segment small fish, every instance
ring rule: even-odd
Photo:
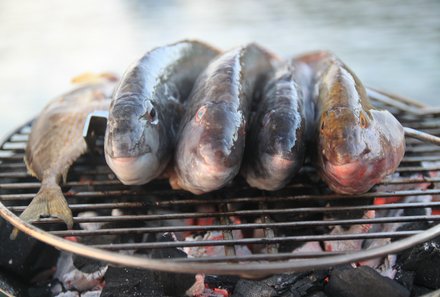
[[[144,184],[159,176],[164,170],[171,158],[175,145],[177,129],[183,112],[182,103],[188,96],[197,77],[214,57],[219,54],[219,51],[206,44],[195,41],[183,41],[156,48],[150,51],[128,68],[114,94],[110,109],[105,138],[105,157],[108,165],[122,183],[129,185]]]
[[[265,50],[255,44],[249,45],[233,49],[221,55],[211,63],[198,79],[188,100],[185,104],[185,114],[181,124],[175,156],[175,175],[170,177],[170,182],[173,188],[182,188],[197,194],[201,194],[221,188],[235,177],[239,170],[244,150],[247,124],[254,94],[260,92],[266,76],[272,71],[272,65],[274,57]]]
[[[315,74],[315,88],[316,120],[315,118],[317,152],[316,157],[316,162],[320,176],[333,191],[343,194],[358,194],[366,192],[387,175],[393,173],[402,159],[405,151],[405,143],[403,127],[392,114],[385,110],[376,109],[370,103],[365,88],[355,74],[340,60],[332,54],[327,52],[318,52],[301,56],[298,60],[308,63],[311,67]]]
[[[311,104],[310,91],[312,80],[312,74],[309,67],[302,63],[298,63],[294,60],[290,60],[277,70],[265,87],[263,99],[259,102],[257,110],[251,121],[251,126],[247,140],[242,170],[243,175],[251,186],[261,189],[273,191],[284,187],[303,165],[305,151],[307,115],[306,108],[312,109]]]
[[[29,205],[19,217],[25,221],[29,222],[37,220],[42,216],[54,216],[63,220],[70,229],[73,224],[72,213],[59,185],[66,181],[69,168],[87,149],[86,143],[82,136],[85,120],[91,112],[99,110],[108,110],[110,103],[110,97],[115,84],[116,78],[103,76],[99,83],[96,79],[92,84],[87,84],[59,97],[49,103],[43,110],[33,124],[25,152],[25,163],[29,173],[41,180],[41,188]],[[16,237],[16,229],[11,236]]]

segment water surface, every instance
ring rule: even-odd
[[[71,1],[21,1],[3,0],[0,4],[0,137],[37,114],[50,99],[69,89],[71,78],[85,71],[112,71],[121,74],[128,64],[153,47],[187,38],[201,39],[225,49],[255,40],[281,56],[287,57],[306,51],[320,49],[331,49],[350,66],[366,84],[411,97],[431,105],[440,105],[437,100],[440,89],[440,1],[434,0],[418,1],[389,1],[299,0],[254,1],[248,0],[235,1],[215,0],[128,1],[118,0],[96,1],[79,0]]]

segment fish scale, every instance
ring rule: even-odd
[[[200,194],[219,189],[232,180],[237,174],[239,170],[244,151],[245,139],[248,128],[248,122],[255,93],[258,93],[267,76],[273,69],[276,58],[264,49],[256,44],[249,44],[226,52],[211,62],[197,80],[189,98],[185,103],[185,111],[179,131],[175,157],[174,172],[170,174],[170,183],[173,188],[182,188],[196,194]]]
[[[129,66],[115,91],[110,109],[104,145],[106,162],[121,182],[128,185],[144,184],[161,175],[172,157],[176,140],[176,135],[183,108],[182,104],[186,100],[197,77],[214,57],[219,54],[219,51],[208,45],[201,42],[185,40],[153,49]]]
[[[42,216],[55,216],[63,220],[70,229],[73,224],[72,214],[59,185],[66,180],[68,170],[75,160],[87,151],[87,145],[82,136],[85,121],[90,112],[101,110],[108,110],[110,102],[109,98],[115,83],[115,77],[110,78],[106,77],[91,84],[74,90],[48,103],[33,124],[25,152],[25,163],[29,173],[41,180],[41,187],[29,205],[20,216],[22,220],[30,222],[37,220]],[[18,234],[16,229],[11,236],[13,238]]]

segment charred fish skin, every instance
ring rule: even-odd
[[[219,54],[218,50],[206,44],[196,41],[181,41],[176,43],[156,48],[150,51],[128,68],[115,91],[110,109],[105,139],[105,156],[107,163],[122,183],[130,185],[144,184],[160,175],[171,159],[175,144],[176,135],[182,112],[182,103],[188,96],[197,77],[214,57]]]
[[[48,103],[33,124],[25,152],[25,162],[28,172],[41,181],[41,187],[29,205],[19,217],[27,222],[36,221],[42,216],[54,216],[63,220],[70,229],[73,224],[72,213],[59,185],[66,181],[68,171],[73,162],[87,150],[87,146],[82,134],[84,123],[90,112],[101,110],[108,110],[110,103],[110,97],[115,85],[115,78],[109,79],[107,75],[99,82],[95,82],[76,89]],[[11,237],[16,237],[16,230]]]
[[[385,110],[376,109],[370,103],[365,88],[357,77],[344,63],[331,53],[327,52],[316,52],[298,58],[308,63],[316,74],[315,95],[316,113],[317,117],[315,123],[317,144],[316,164],[321,177],[333,191],[343,194],[360,194],[368,191],[385,176],[395,171],[403,157],[405,150],[405,143],[403,127],[392,114]]]
[[[292,59],[284,63],[274,74],[265,87],[263,96],[251,121],[251,125],[246,144],[242,173],[248,184],[259,189],[273,191],[284,187],[299,170],[302,166],[304,160],[306,136],[306,109],[310,101],[311,70],[303,63],[298,63]]]
[[[211,62],[198,79],[190,96],[185,105],[185,114],[181,124],[175,156],[175,176],[169,180],[172,185],[188,190],[196,194],[206,193],[220,188],[233,179],[238,173],[241,163],[244,150],[247,124],[254,95],[260,92],[267,75],[272,71],[275,57],[264,49],[255,44],[250,44],[226,52]]]

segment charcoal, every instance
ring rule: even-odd
[[[255,297],[259,296],[264,297],[280,296],[285,297],[289,296],[308,297],[323,290],[324,280],[328,274],[328,271],[316,271],[318,272],[295,273],[282,274],[273,276],[262,280],[240,280],[235,287],[233,297]]]
[[[311,295],[307,295],[307,297],[327,297],[327,295],[322,291],[318,291],[320,292],[316,292]]]
[[[239,280],[234,290],[232,297],[270,297],[277,296],[277,292],[270,284],[263,281]]]
[[[164,294],[161,285],[154,280],[154,272],[148,270],[144,270],[131,268],[109,267],[105,276],[105,286],[101,293],[101,297],[133,296],[134,297],[163,296]]]
[[[28,280],[38,273],[42,271],[50,269],[56,265],[59,251],[54,248],[35,239],[21,232],[14,241],[9,238],[12,231],[12,226],[0,217],[0,269],[15,274],[23,279]]]
[[[324,290],[327,295],[331,297],[368,297],[372,296],[379,297],[410,297],[410,291],[395,281],[381,275],[373,269],[367,266],[363,266],[358,268],[336,269],[331,272],[329,281]]]
[[[412,290],[415,276],[415,272],[414,271],[410,271],[404,270],[399,266],[397,266],[396,269],[396,274],[394,280],[398,282],[406,288],[411,291]]]
[[[414,222],[406,223],[401,226],[398,229],[397,227],[397,231],[408,231],[421,230],[425,230],[433,226],[432,225],[432,224],[428,222],[424,221],[417,221],[419,222]]]
[[[420,244],[409,250],[402,252],[399,256],[397,262],[398,267],[406,271],[412,271],[415,273],[414,284],[433,289],[440,289],[440,238],[436,238],[436,239]]]
[[[166,272],[145,270],[141,270],[132,268],[123,268],[109,267],[105,276],[105,287],[101,295],[102,297],[111,296],[182,296],[195,282],[195,274],[187,274]],[[167,259],[187,257],[186,253],[176,248],[163,248],[153,250],[151,257],[157,259]],[[165,233],[158,237],[160,242],[176,241],[173,233]]]
[[[231,292],[233,291],[237,283],[240,279],[238,276],[218,275],[206,275],[205,278],[205,283],[208,287],[212,289],[217,288],[225,289]]]
[[[100,261],[89,258],[76,255],[73,255],[73,263],[74,267],[81,271],[85,273],[92,273],[99,270],[100,269],[104,266],[106,265],[106,264]]]
[[[194,284],[195,280],[195,275],[193,274],[174,273],[168,272],[161,272],[159,271],[154,273],[155,279],[156,282],[162,284],[165,294],[173,296],[181,295],[185,292]],[[176,248],[163,248],[153,250],[152,255],[151,253],[152,258],[159,259],[186,258],[187,254],[181,250]],[[165,233],[159,238],[159,242],[164,242],[175,241],[175,236],[171,233]]]
[[[19,280],[13,278],[9,276],[4,273],[0,272],[0,296],[19,296],[28,297],[27,292],[28,286],[24,283]],[[5,295],[2,294],[4,293]]]
[[[372,205],[374,201],[374,197],[370,199],[335,199],[329,201],[329,205],[333,207],[356,206]],[[364,210],[346,210],[348,211],[329,212],[325,214],[329,219],[340,220],[358,219],[362,218],[365,212]]]
[[[425,294],[419,297],[440,297],[440,290],[438,290],[428,293]]]
[[[432,293],[432,290],[428,288],[421,286],[414,285],[412,290],[411,293],[411,297],[422,297],[428,294]],[[439,297],[439,295],[434,295],[435,297]]]

